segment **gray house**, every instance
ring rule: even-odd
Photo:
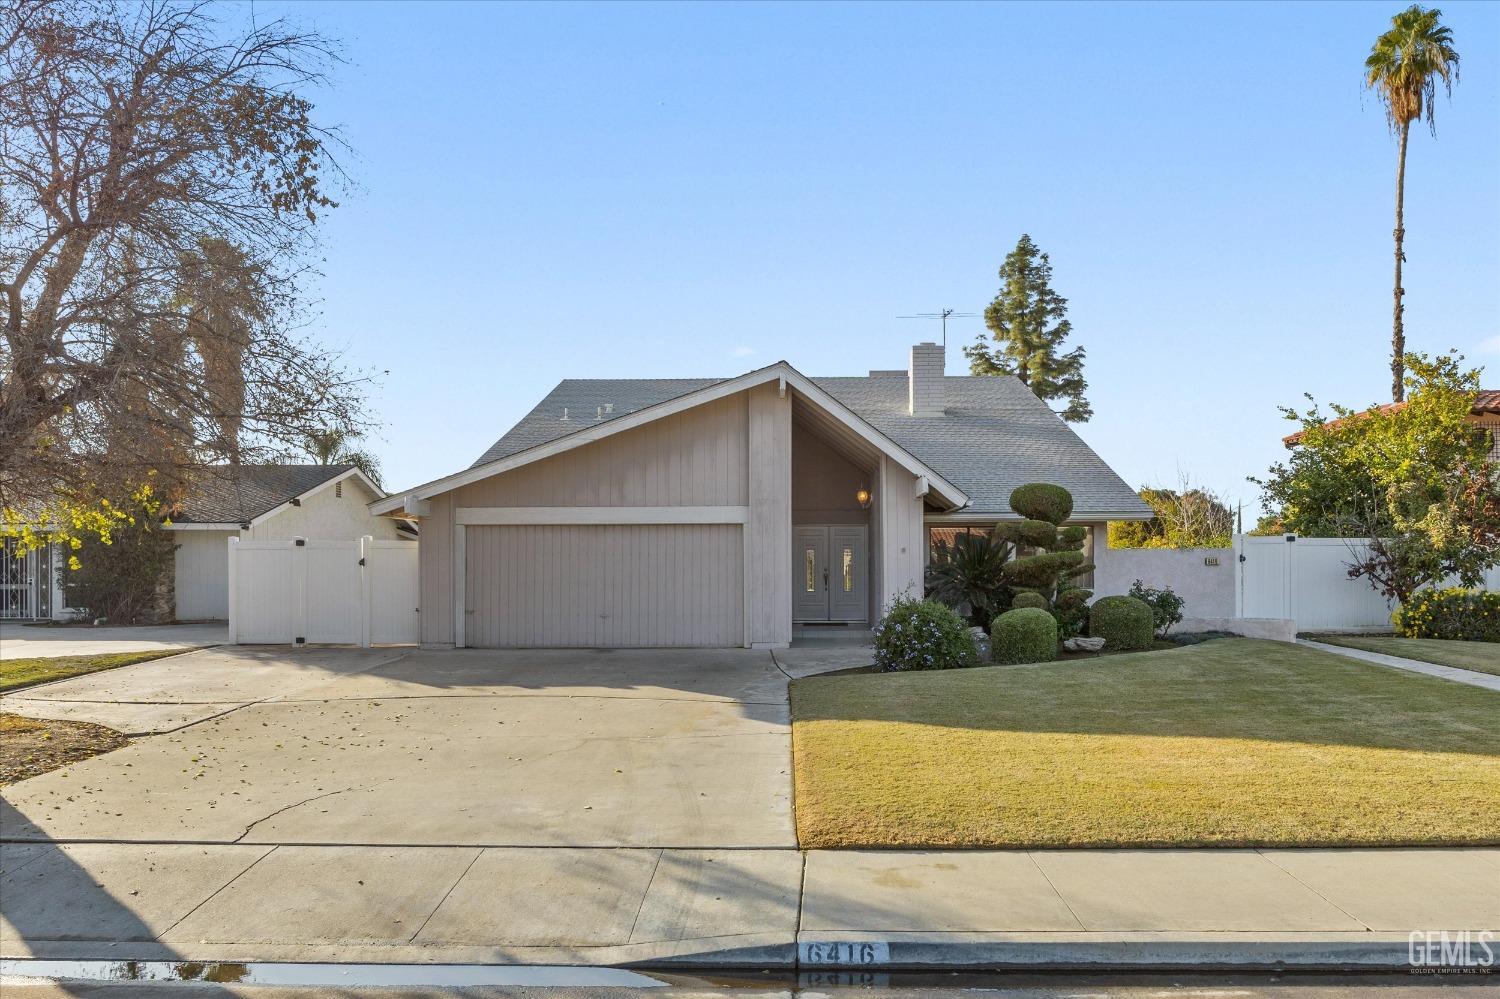
[[[930,540],[945,533],[986,528],[1015,515],[1006,503],[1013,488],[1031,480],[1058,483],[1074,493],[1074,522],[1084,524],[1101,550],[1107,520],[1149,519],[1151,510],[1049,407],[1011,377],[944,376],[944,348],[928,342],[912,347],[909,368],[854,377],[808,378],[783,361],[730,379],[565,380],[469,468],[369,504],[373,514],[420,519],[421,638],[425,645],[486,647],[787,646],[798,628],[866,627],[903,590],[920,594]]]

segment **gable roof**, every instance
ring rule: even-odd
[[[1133,490],[1049,407],[1016,378],[1005,376],[945,376],[946,403],[944,417],[912,417],[908,412],[908,376],[906,371],[875,371],[864,377],[814,377],[810,379],[881,433],[952,482],[971,498],[966,514],[1010,515],[1008,496],[1019,485],[1040,480],[1060,485],[1073,493],[1076,517],[1147,516],[1152,512]],[[566,379],[474,462],[474,468],[697,391],[721,381],[707,378],[673,379]]]
[[[968,496],[936,470],[873,427],[870,423],[783,360],[726,380],[685,380],[676,387],[696,386],[659,401],[624,407],[613,406],[605,415],[602,401],[594,412],[598,418],[586,421],[564,420],[560,411],[554,421],[546,417],[545,400],[521,423],[532,426],[506,443],[504,438],[489,450],[499,456],[484,458],[463,471],[421,485],[396,496],[369,504],[372,512],[385,515],[411,506],[431,497],[639,426],[670,414],[770,382],[780,382],[783,391],[792,390],[924,482],[935,504],[958,508],[968,505]],[[542,429],[554,422],[562,428]]]
[[[171,519],[178,524],[240,524],[253,522],[306,495],[351,475],[357,477],[379,498],[386,494],[352,464],[328,465],[300,464],[261,464],[257,465],[204,465],[192,470],[186,493],[176,505]]]
[[[911,417],[907,412],[908,375],[903,371],[877,371],[863,377],[823,377],[806,379],[887,440],[969,497],[963,516],[1011,516],[1007,498],[1016,486],[1033,481],[1053,482],[1070,490],[1075,499],[1075,518],[1136,519],[1151,516],[1151,508],[1072,429],[1017,379],[1000,376],[946,376],[946,404],[944,417]],[[582,444],[616,421],[727,383],[719,378],[672,379],[568,379],[559,383],[545,398],[473,463],[469,475],[583,433]],[[429,486],[412,491],[417,498],[443,491]],[[394,497],[375,509],[400,507]]]

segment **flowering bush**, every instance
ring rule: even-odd
[[[883,672],[956,668],[975,665],[978,660],[977,646],[964,620],[950,607],[932,600],[919,600],[903,594],[891,604],[874,628],[875,666]]]
[[[1500,593],[1455,587],[1446,589],[1419,591],[1395,611],[1392,618],[1397,634],[1406,637],[1500,642]]]

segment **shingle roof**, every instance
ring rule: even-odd
[[[1500,390],[1491,390],[1479,389],[1476,394],[1470,413],[1475,416],[1500,414]],[[1386,413],[1400,410],[1407,405],[1403,402],[1384,404],[1352,414],[1351,419],[1360,417],[1373,413]],[[1306,431],[1297,431],[1283,438],[1284,445],[1290,449],[1299,444]],[[1333,419],[1322,424],[1327,428],[1340,424],[1343,419]]]
[[[201,466],[192,473],[191,482],[172,516],[174,523],[245,523],[318,486],[350,471],[354,465],[277,464],[273,465],[219,465]]]
[[[1477,394],[1472,410],[1473,414],[1495,414],[1500,413],[1500,390],[1480,390]]]
[[[880,431],[968,494],[972,501],[966,512],[1007,514],[1009,492],[1025,482],[1045,481],[1064,486],[1074,495],[1076,514],[1151,513],[1135,492],[1075,432],[1021,383],[1012,377],[947,376],[946,416],[939,418],[915,418],[907,414],[907,377],[905,372],[875,372],[865,377],[818,377],[814,382]],[[478,458],[475,466],[503,458],[611,419],[699,390],[724,379],[570,379],[560,382],[545,399]]]

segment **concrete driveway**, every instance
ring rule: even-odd
[[[150,735],[121,750],[4,788],[0,812],[0,949],[9,956],[98,954],[102,940],[120,957],[383,960],[396,951],[430,960],[604,962],[785,950],[794,936],[801,865],[792,827],[787,676],[768,653],[743,651],[573,651],[515,652],[324,649],[294,650],[223,647],[52,684],[0,701],[2,708],[36,716],[79,718]]]
[[[0,624],[0,659],[45,658],[80,655],[93,655],[178,648],[189,649],[227,643],[228,625],[224,623],[118,627],[64,626],[36,626],[5,622]]]

